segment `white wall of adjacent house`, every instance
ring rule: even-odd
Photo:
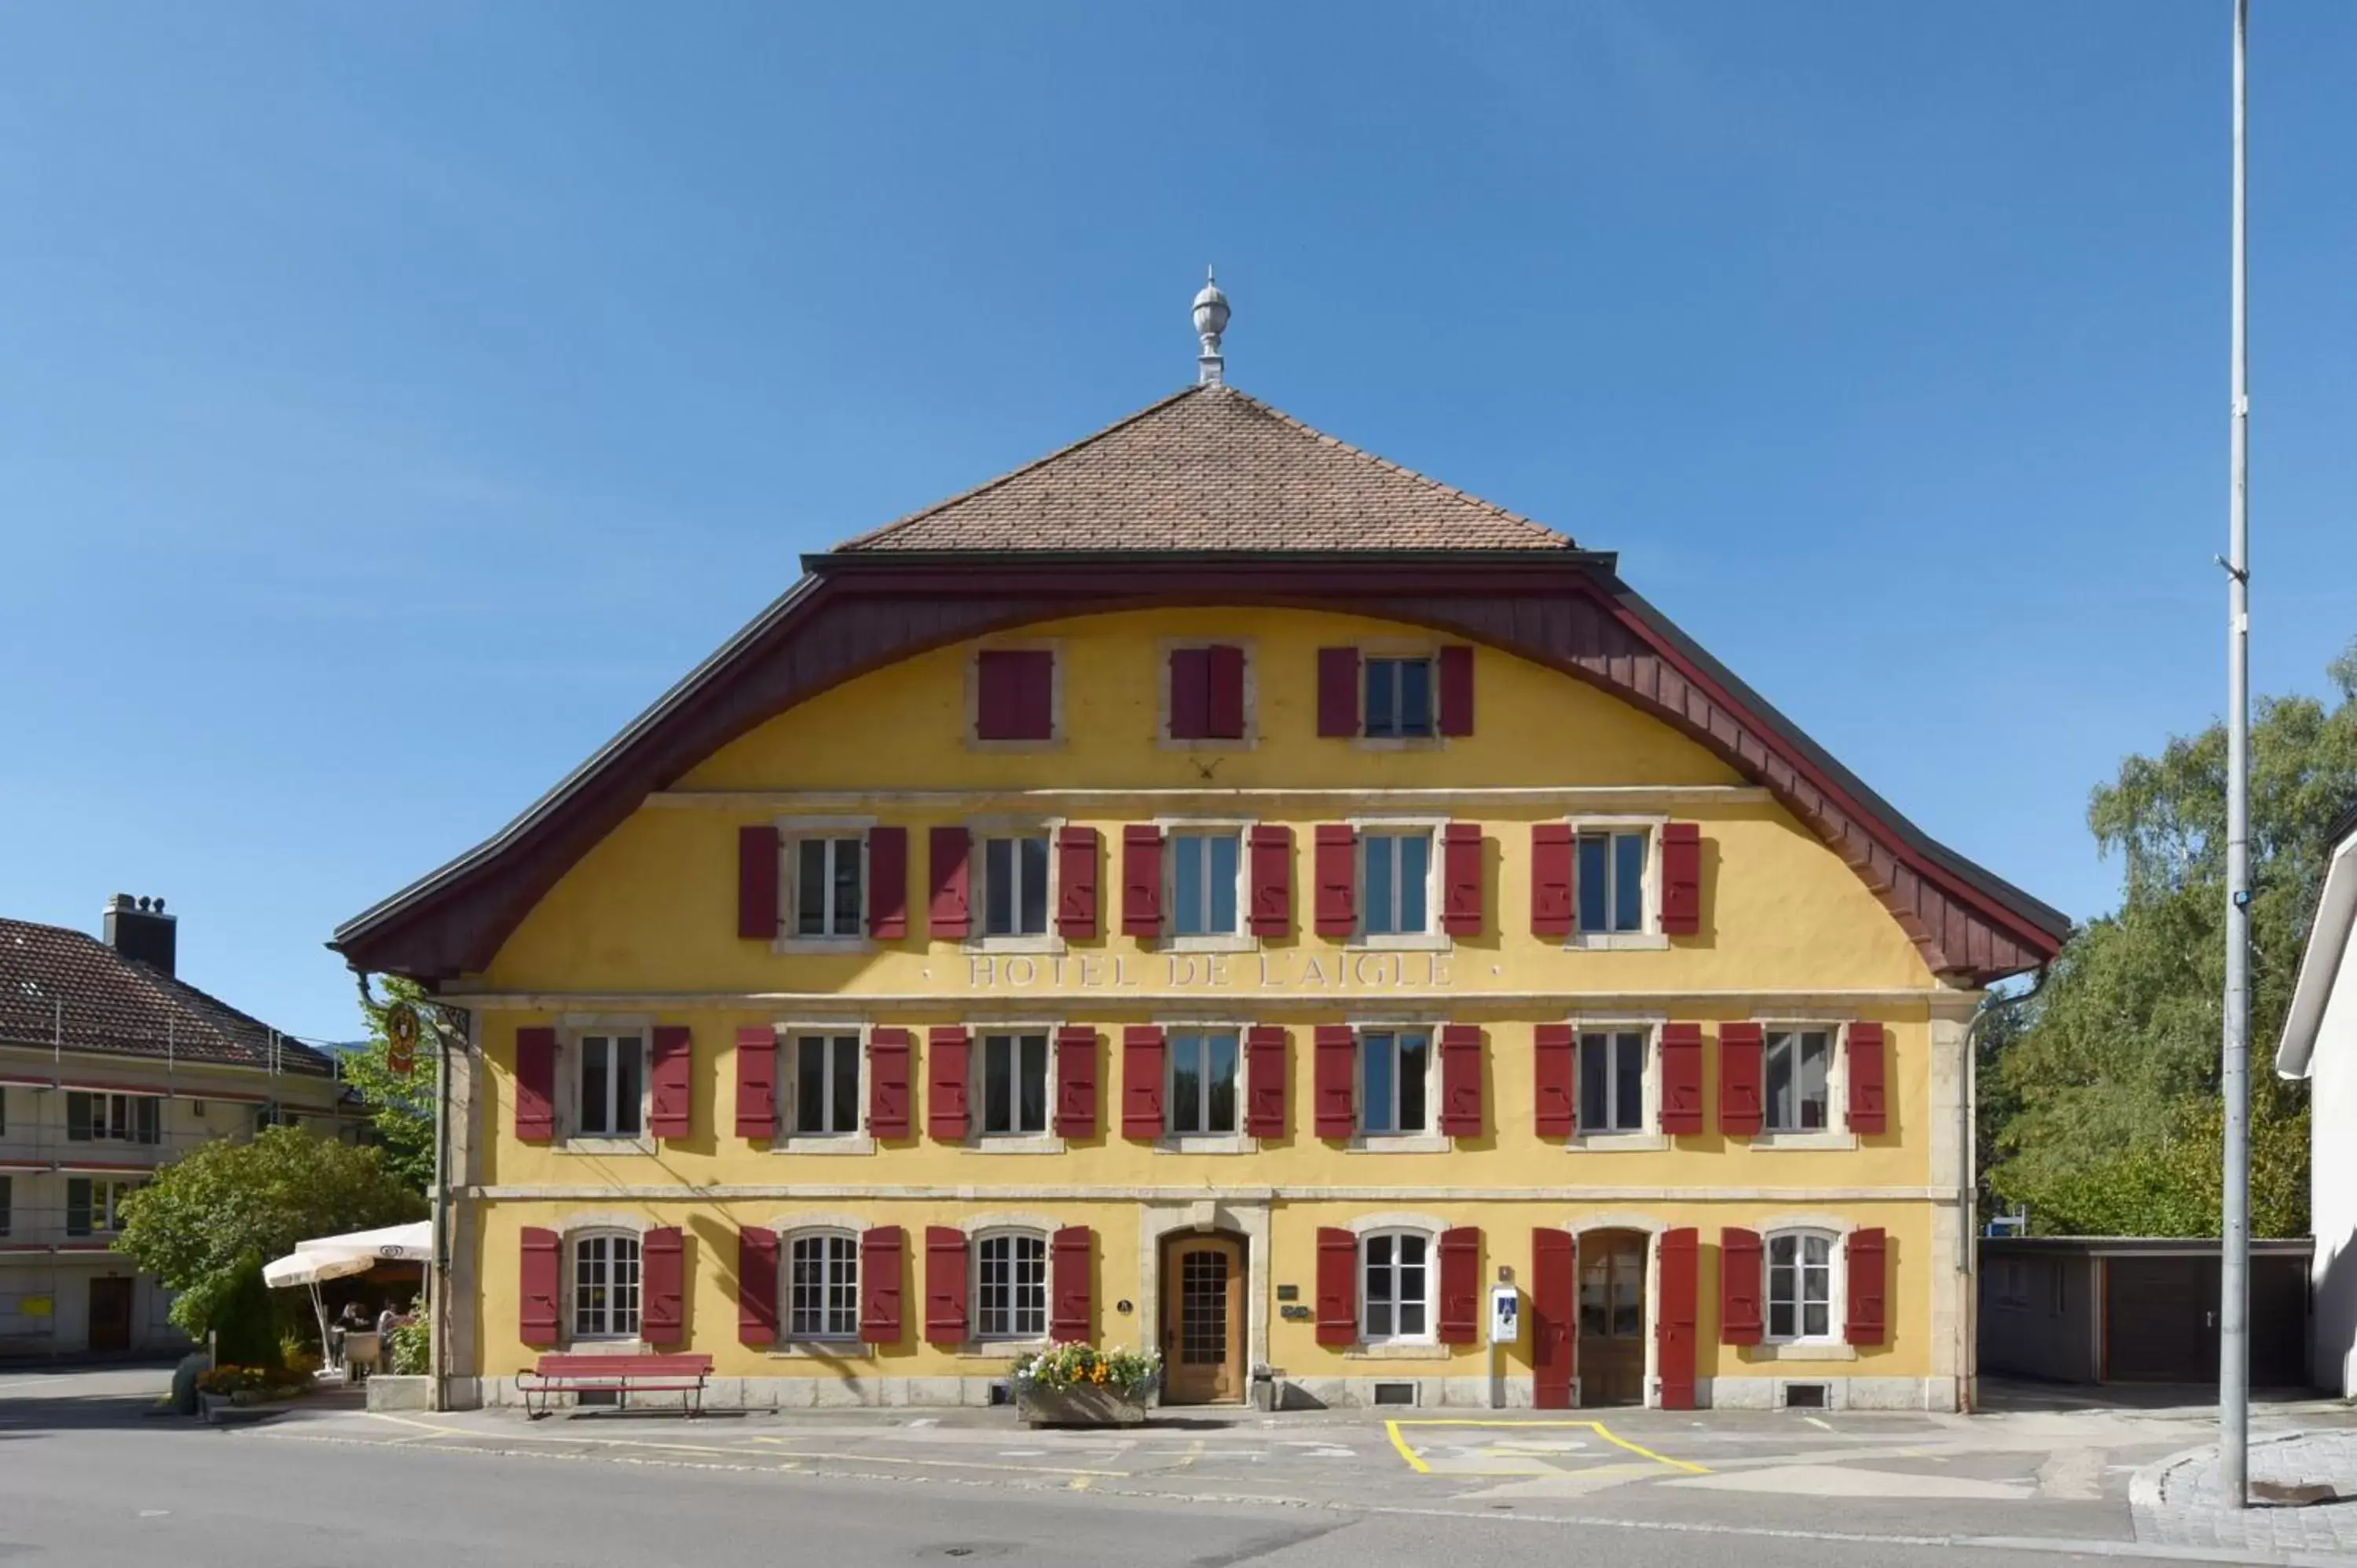
[[[2314,1260],[2313,1376],[2322,1388],[2345,1396],[2357,1392],[2357,933],[2343,949],[2311,1057],[2311,1230],[2317,1242]]]

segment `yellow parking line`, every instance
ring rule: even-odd
[[[1705,1466],[1670,1457],[1617,1435],[1598,1421],[1525,1420],[1492,1420],[1475,1418],[1415,1418],[1386,1420],[1385,1429],[1395,1450],[1419,1475],[1435,1473],[1400,1430],[1405,1426],[1435,1426],[1513,1429],[1542,1428],[1570,1429],[1585,1428],[1620,1449],[1671,1468],[1693,1474],[1710,1474]],[[1450,1474],[1522,1474],[1525,1472],[1454,1472]]]
[[[1707,1468],[1699,1465],[1669,1457],[1625,1439],[1611,1432],[1600,1422],[1587,1423],[1599,1436],[1623,1449],[1673,1468],[1697,1475],[1710,1474]]]
[[[1394,1418],[1385,1422],[1386,1431],[1394,1448],[1414,1470],[1421,1474],[1431,1474],[1429,1466],[1405,1439],[1401,1431],[1401,1423]]]

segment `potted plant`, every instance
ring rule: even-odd
[[[1010,1372],[1019,1416],[1028,1425],[1138,1425],[1144,1422],[1162,1378],[1162,1360],[1157,1351],[1103,1350],[1083,1343],[1052,1343],[1044,1349],[1022,1357]]]
[[[196,1387],[201,1412],[208,1422],[218,1421],[225,1409],[243,1408],[292,1400],[308,1385],[307,1375],[278,1369],[223,1363],[198,1375]]]

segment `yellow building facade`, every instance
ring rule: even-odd
[[[1337,443],[1216,383],[1186,392],[1034,466],[808,562],[804,581],[500,837],[344,927],[337,943],[357,967],[414,975],[470,1019],[469,1047],[451,1059],[445,1397],[501,1403],[542,1354],[663,1348],[708,1354],[724,1403],[987,1403],[1023,1352],[1055,1338],[1161,1350],[1165,1402],[1954,1409],[1968,1394],[1972,1159],[1966,1026],[1984,986],[2051,955],[2063,918],[1923,837],[1619,583],[1610,557]]]

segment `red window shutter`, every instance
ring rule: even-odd
[[[1534,935],[1568,937],[1574,929],[1573,874],[1574,852],[1572,829],[1566,822],[1534,823],[1532,830],[1532,929]]]
[[[651,1346],[679,1345],[685,1339],[683,1232],[678,1228],[662,1228],[646,1231],[640,1240],[640,1269],[641,1289],[640,1337]]]
[[[1356,1132],[1355,1080],[1357,1043],[1354,1030],[1349,1026],[1320,1025],[1316,1027],[1314,1040],[1315,1131],[1319,1138],[1347,1139]]]
[[[1244,1132],[1254,1138],[1282,1137],[1287,1132],[1288,1034],[1282,1026],[1256,1026],[1246,1030],[1245,1047],[1247,1090]]]
[[[774,1029],[768,1026],[740,1027],[737,1032],[735,1054],[737,1070],[736,1130],[737,1137],[763,1142],[775,1137],[778,1115],[776,1093],[777,1046]]]
[[[1054,737],[1054,693],[1055,655],[1049,650],[1028,650],[1019,656],[1017,718],[1023,738],[1047,740]]]
[[[1665,1135],[1699,1134],[1704,1132],[1704,1078],[1702,1029],[1698,1024],[1671,1023],[1662,1026],[1660,1052],[1663,1079],[1660,1107],[1661,1127]]]
[[[516,1055],[514,1082],[514,1134],[520,1142],[550,1142],[554,1137],[555,1029],[537,1026],[520,1028],[516,1034]]]
[[[935,1345],[960,1345],[967,1339],[968,1301],[967,1239],[962,1230],[945,1227],[928,1227],[927,1233],[925,1338]]]
[[[651,1103],[650,1130],[657,1139],[686,1139],[691,1133],[693,1087],[693,1057],[691,1031],[683,1026],[658,1026],[653,1029],[650,1078]]]
[[[1887,1340],[1887,1238],[1883,1229],[1869,1229],[1854,1231],[1847,1240],[1846,1261],[1847,1300],[1846,1341],[1856,1346],[1879,1346]]]
[[[1739,1228],[1722,1229],[1720,1249],[1720,1342],[1731,1346],[1752,1346],[1761,1343],[1764,1336],[1763,1307],[1763,1249],[1759,1233]]]
[[[739,831],[738,938],[765,940],[773,940],[779,933],[781,870],[780,834],[774,826],[743,826]]]
[[[1354,738],[1361,733],[1360,655],[1356,647],[1321,648],[1318,655],[1318,733],[1320,737]]]
[[[1439,1132],[1452,1137],[1479,1137],[1483,1132],[1482,1054],[1482,1032],[1477,1025],[1446,1025],[1440,1030],[1441,1106],[1438,1120]]]
[[[1232,645],[1217,645],[1204,650],[1206,663],[1206,686],[1204,737],[1215,739],[1242,739],[1244,733],[1244,655],[1243,648]]]
[[[1656,1366],[1660,1387],[1660,1409],[1692,1410],[1695,1402],[1696,1330],[1698,1298],[1698,1236],[1695,1228],[1682,1228],[1664,1232],[1659,1240],[1658,1273],[1661,1298],[1656,1310]]]
[[[1751,1137],[1760,1134],[1764,1122],[1763,1073],[1763,1027],[1754,1021],[1722,1024],[1719,1033],[1719,1132],[1727,1136]]]
[[[1053,654],[1046,650],[984,650],[976,657],[976,736],[983,740],[1044,740],[1053,738]]]
[[[1467,645],[1445,645],[1438,651],[1438,733],[1445,736],[1470,736],[1474,732],[1473,648]]]
[[[1854,1022],[1847,1026],[1847,1118],[1849,1130],[1857,1134],[1879,1135],[1887,1131],[1886,1073],[1887,1049],[1884,1026],[1878,1022]]]
[[[1668,935],[1695,935],[1700,931],[1701,846],[1698,823],[1672,822],[1662,827],[1662,864],[1661,927]]]
[[[1536,1130],[1539,1136],[1570,1136],[1577,1133],[1577,1092],[1575,1030],[1569,1024],[1538,1024],[1534,1031]]]
[[[1095,938],[1098,934],[1098,892],[1099,833],[1093,827],[1066,826],[1058,832],[1059,934],[1067,940]]]
[[[778,1337],[779,1237],[775,1230],[754,1227],[741,1227],[737,1264],[737,1287],[740,1342],[748,1346],[770,1346]]]
[[[1209,737],[1210,675],[1209,650],[1199,648],[1171,650],[1169,656],[1168,736],[1177,741]]]
[[[929,1032],[927,1047],[928,1133],[933,1139],[947,1142],[964,1142],[969,1133],[969,1035],[963,1026],[933,1026]]]
[[[1358,1342],[1356,1294],[1357,1238],[1351,1230],[1336,1228],[1318,1229],[1316,1297],[1317,1342],[1321,1345],[1346,1347]]]
[[[1055,1341],[1093,1343],[1094,1336],[1092,1295],[1092,1233],[1087,1226],[1062,1227],[1054,1232],[1050,1245],[1050,1336]]]
[[[867,885],[869,937],[880,941],[904,939],[908,932],[908,850],[907,829],[898,826],[877,826],[867,830]]]
[[[868,1133],[877,1139],[900,1139],[911,1136],[911,1101],[910,1039],[907,1029],[881,1026],[871,1032],[868,1048],[869,1093]]]
[[[1131,937],[1153,938],[1160,935],[1162,924],[1162,832],[1157,825],[1131,823],[1124,827],[1123,932]]]
[[[1479,936],[1483,930],[1483,830],[1480,824],[1452,822],[1443,829],[1443,931],[1452,936]]]
[[[969,871],[970,836],[962,825],[931,828],[929,838],[929,932],[932,937],[964,939],[970,931]]]
[[[1438,1240],[1439,1267],[1439,1305],[1437,1338],[1443,1344],[1475,1344],[1479,1339],[1481,1233],[1479,1228],[1462,1227],[1444,1230]]]
[[[1128,1026],[1124,1030],[1123,1132],[1125,1138],[1151,1141],[1160,1138],[1165,1127],[1164,1107],[1165,1043],[1162,1028],[1153,1026]]]
[[[1250,830],[1249,842],[1251,901],[1249,921],[1251,933],[1262,937],[1281,937],[1288,934],[1291,927],[1293,840],[1291,828],[1278,825],[1256,825]]]
[[[1098,1131],[1097,1061],[1099,1035],[1090,1026],[1068,1026],[1059,1029],[1056,1041],[1057,1091],[1055,1126],[1058,1135],[1066,1138],[1093,1138]]]
[[[1530,1311],[1535,1409],[1572,1409],[1573,1381],[1576,1370],[1577,1285],[1576,1243],[1569,1232],[1553,1229],[1534,1229]]]
[[[560,1342],[561,1260],[561,1237],[553,1230],[527,1228],[522,1231],[520,1291],[521,1300],[519,1337],[525,1345],[535,1347],[552,1346]]]
[[[1357,831],[1348,824],[1320,824],[1316,828],[1315,847],[1316,903],[1315,926],[1319,935],[1347,937],[1354,933],[1357,923]]]
[[[871,1228],[861,1234],[859,1250],[860,1339],[868,1344],[897,1345],[901,1341],[905,1240],[903,1230],[895,1225]]]

